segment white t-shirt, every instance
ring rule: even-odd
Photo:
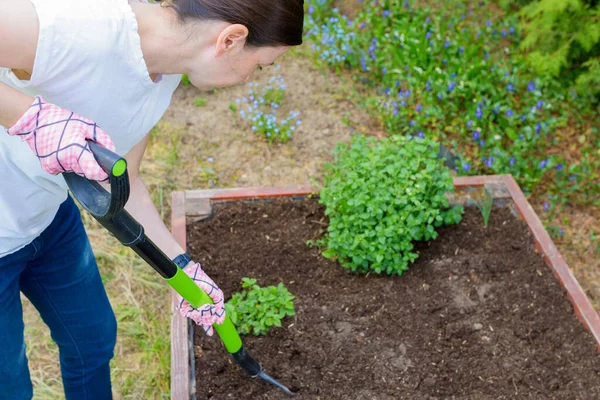
[[[112,137],[119,154],[124,155],[145,136],[160,119],[170,103],[172,95],[180,81],[181,75],[164,75],[155,83],[149,76],[140,45],[137,21],[127,0],[31,0],[38,14],[40,30],[32,77],[29,81],[21,81],[8,69],[0,67],[0,81],[31,95],[41,95],[49,102],[93,120]],[[0,257],[13,253],[33,241],[52,221],[60,205],[67,197],[67,187],[62,175],[54,176],[45,172],[27,144],[17,137],[11,136],[0,125]]]

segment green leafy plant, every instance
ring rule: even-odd
[[[184,86],[191,86],[191,82],[188,76],[184,74],[183,73],[181,80],[181,84]]]
[[[557,77],[561,75],[576,81],[580,90],[591,91],[596,94],[600,94],[600,3],[595,0],[536,0],[521,9],[520,14],[523,18],[525,37],[521,45],[522,49],[529,51],[527,58],[531,66],[541,73],[549,73]]]
[[[246,290],[234,294],[230,300],[226,303],[226,312],[236,326],[239,334],[265,335],[273,326],[281,327],[281,321],[287,316],[293,316],[295,313],[293,300],[295,298],[287,289],[282,282],[275,286],[261,287],[256,284],[256,279],[246,278],[242,278],[242,288]]]
[[[207,99],[205,98],[200,97],[196,99],[193,104],[196,107],[205,107],[207,103]]]
[[[494,202],[493,194],[492,190],[488,188],[484,188],[482,191],[478,192],[473,196],[473,200],[480,211],[483,217],[484,222],[484,226],[487,227],[493,206],[493,200]]]
[[[370,272],[401,275],[418,256],[414,250],[414,242],[435,239],[437,235],[436,228],[446,224],[456,224],[462,219],[463,207],[450,207],[445,194],[454,190],[452,178],[449,171],[438,157],[439,144],[430,139],[414,137],[396,136],[379,140],[359,134],[354,136],[350,144],[340,143],[334,151],[334,161],[326,165],[326,173],[320,193],[320,202],[325,205],[329,223],[326,235],[319,241],[319,245],[327,247],[323,252],[324,257],[337,259],[343,267],[363,273]]]

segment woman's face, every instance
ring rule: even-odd
[[[248,33],[247,29],[241,25],[221,25],[221,29],[215,31],[214,38],[189,64],[187,74],[192,84],[200,90],[208,90],[212,88],[231,86],[250,81],[254,72],[258,69],[271,65],[281,56],[289,50],[289,46],[252,47],[245,44]]]

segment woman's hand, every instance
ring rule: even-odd
[[[33,102],[29,108],[14,125],[7,130],[8,135],[20,136],[24,140],[39,159],[43,169],[47,172],[54,175],[65,172],[73,172],[88,179],[99,181],[107,180],[108,176],[96,161],[89,147],[87,139],[94,141],[114,152],[115,147],[110,137],[92,121],[55,105],[45,102],[41,96],[36,96]]]
[[[183,316],[191,319],[203,328],[208,336],[212,336],[214,332],[213,325],[215,323],[219,324],[223,323],[226,315],[225,311],[224,298],[223,292],[217,286],[214,282],[202,269],[199,263],[191,262],[183,271],[206,293],[210,296],[215,304],[207,304],[195,310],[187,301],[178,295],[180,312]]]

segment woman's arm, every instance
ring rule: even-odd
[[[39,29],[37,15],[34,7],[29,1],[17,0],[0,0],[0,45],[0,67],[32,71],[34,63]],[[0,83],[0,125],[7,127],[13,126],[33,102],[33,98],[3,83]]]
[[[24,69],[31,72],[34,62],[39,32],[39,24],[36,11],[32,3],[26,0],[0,0],[0,36],[0,67],[15,69]]]
[[[144,228],[145,234],[171,259],[185,252],[165,225],[157,210],[147,189],[139,174],[139,168],[149,137],[149,134],[125,156],[127,160],[131,186],[130,196],[126,209]],[[206,293],[210,296],[214,304],[205,304],[196,310],[178,294],[179,312],[185,317],[190,318],[204,329],[207,335],[212,336],[214,332],[213,323],[222,324],[226,316],[223,291],[217,285],[202,269],[199,263],[192,261],[184,269],[185,273]]]
[[[131,185],[130,197],[125,209],[142,225],[147,236],[171,259],[184,252],[184,249],[178,243],[164,223],[157,209],[145,184],[139,175],[139,167],[150,136],[148,134],[144,139],[133,148],[125,157],[128,163],[128,168]]]

